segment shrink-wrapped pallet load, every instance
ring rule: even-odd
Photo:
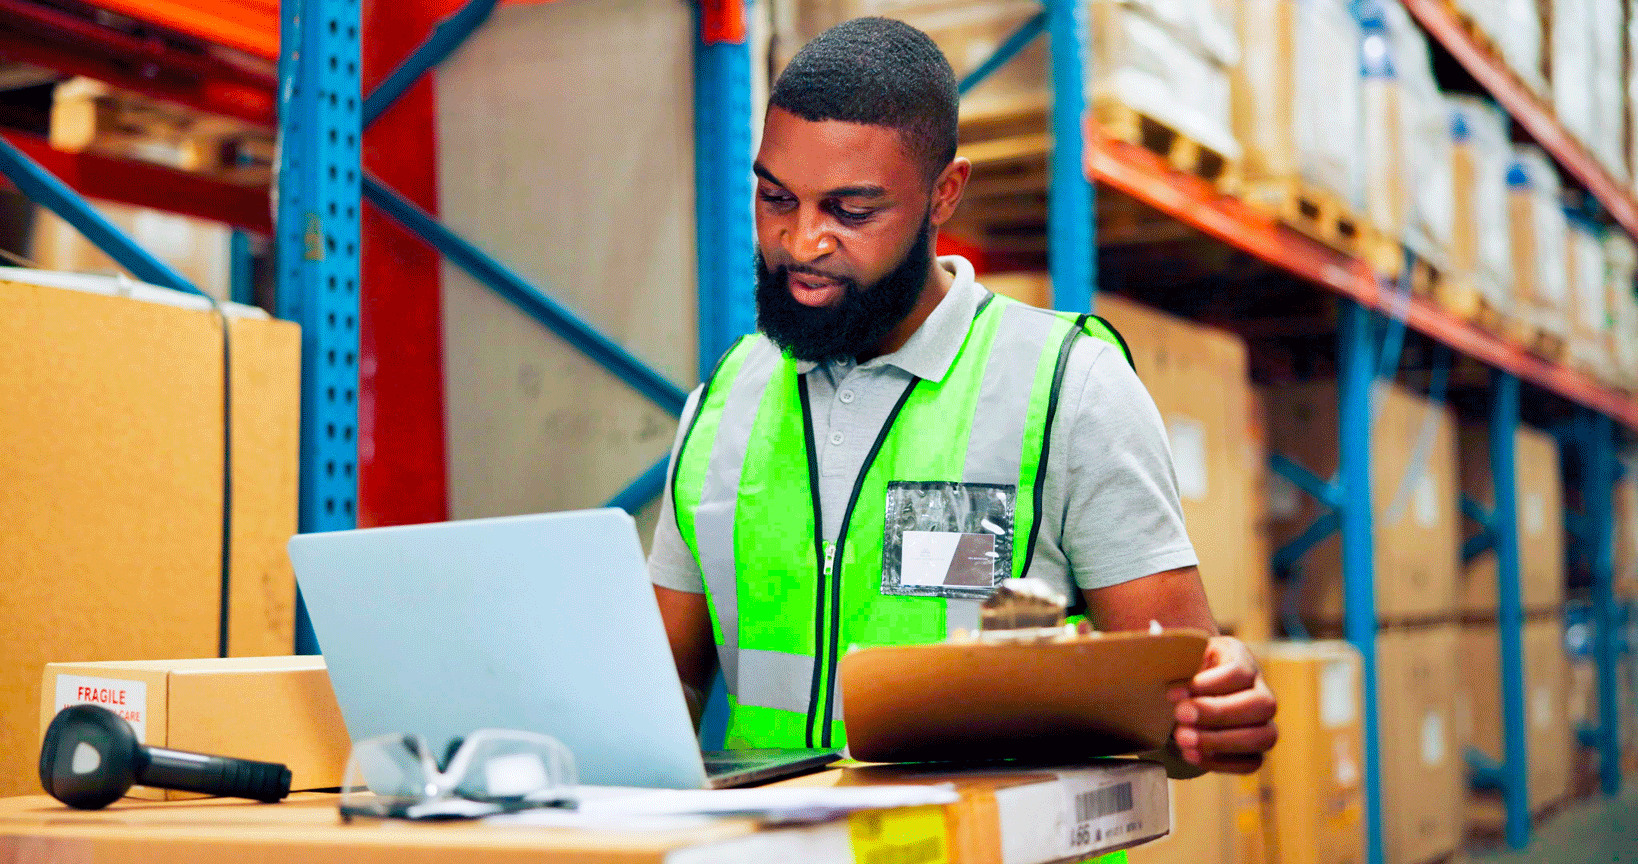
[[[1610,352],[1608,342],[1608,283],[1603,229],[1583,213],[1566,209],[1566,274],[1570,304],[1570,332],[1569,357],[1576,367],[1602,378],[1609,363]]]
[[[1406,226],[1411,184],[1408,157],[1406,94],[1385,7],[1398,1],[1363,0],[1356,7],[1362,35],[1361,47],[1360,90],[1362,150],[1360,164],[1363,175],[1364,219],[1384,236],[1397,238],[1403,234]]]
[[[1629,177],[1626,154],[1626,61],[1624,40],[1624,10],[1622,0],[1586,0],[1591,40],[1588,45],[1592,111],[1595,119],[1590,138],[1585,143],[1602,164],[1618,179]]]
[[[1112,0],[1091,0],[1091,90],[1095,110],[1105,122],[1126,122],[1120,115],[1129,111],[1157,122],[1230,161],[1238,160],[1241,151],[1232,131],[1229,69],[1238,62],[1238,44],[1228,23],[1218,20],[1214,3],[1151,0],[1129,3]]]
[[[1344,0],[1243,0],[1238,23],[1243,60],[1234,74],[1234,132],[1244,151],[1244,173],[1249,181],[1300,182],[1331,194],[1357,210],[1361,207],[1363,176],[1360,156],[1363,146],[1360,134],[1360,26]]]
[[[1440,298],[1448,306],[1463,305],[1455,311],[1470,317],[1480,299],[1499,317],[1513,314],[1514,276],[1509,234],[1507,177],[1513,156],[1508,134],[1508,118],[1490,101],[1463,95],[1445,96],[1452,147],[1453,226],[1451,248],[1452,285],[1468,287],[1475,299],[1459,297]]]
[[[1452,153],[1449,110],[1432,72],[1431,55],[1425,34],[1398,2],[1384,3],[1383,8],[1399,89],[1401,129],[1404,140],[1405,179],[1408,186],[1408,205],[1402,237],[1406,246],[1415,254],[1442,269],[1449,269],[1453,224]]]
[[[1566,262],[1567,222],[1561,199],[1561,182],[1556,168],[1543,151],[1533,145],[1517,145],[1514,149],[1514,160],[1508,174],[1509,197],[1508,208],[1517,307],[1522,320],[1536,332],[1529,346],[1545,354],[1557,356],[1569,339],[1569,292]]]
[[[1605,258],[1607,263],[1610,351],[1609,383],[1630,390],[1638,390],[1638,298],[1634,292],[1634,283],[1638,276],[1638,249],[1624,232],[1612,230],[1605,236]]]
[[[1544,44],[1542,0],[1478,0],[1482,3],[1494,3],[1498,8],[1498,28],[1489,34],[1496,40],[1505,63],[1524,83],[1538,94],[1546,94],[1549,88],[1544,73]]]

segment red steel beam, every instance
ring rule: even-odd
[[[1631,429],[1638,430],[1638,403],[1584,374],[1536,356],[1444,311],[1440,306],[1420,297],[1411,297],[1407,308],[1402,297],[1384,289],[1367,265],[1285,227],[1240,200],[1219,194],[1209,183],[1172,169],[1166,161],[1146,150],[1108,137],[1094,121],[1087,124],[1086,172],[1096,182],[1103,183],[1213,237],[1303,279],[1385,314],[1402,314],[1409,327],[1461,353],[1508,372],[1571,401],[1606,414]]]
[[[70,187],[87,197],[152,208],[222,223],[264,234],[271,234],[272,226],[268,187],[235,185],[151,164],[113,158],[91,153],[70,153],[54,150],[43,138],[13,131],[0,131],[0,135]]]
[[[1503,62],[1478,46],[1441,0],[1404,0],[1404,5],[1436,41],[1444,46],[1461,64],[1529,134],[1542,148],[1593,194],[1630,235],[1638,237],[1638,203],[1628,189],[1615,179],[1596,157],[1557,120],[1551,108],[1508,70]]]

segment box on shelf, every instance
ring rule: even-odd
[[[1506,115],[1491,101],[1463,95],[1446,95],[1445,100],[1450,125],[1453,225],[1451,244],[1451,276],[1455,282],[1468,284],[1497,314],[1513,314],[1515,281],[1508,216],[1508,173],[1513,159]]]
[[[1561,620],[1556,616],[1525,622],[1523,635],[1527,740],[1531,810],[1535,810],[1566,797],[1570,788],[1574,738],[1568,719],[1569,691],[1569,663],[1564,649]],[[1467,624],[1462,627],[1460,656],[1463,670],[1457,689],[1458,740],[1499,762],[1503,754],[1503,709],[1500,696],[1501,676],[1498,628],[1493,624]]]
[[[1551,434],[1520,425],[1515,436],[1515,488],[1521,596],[1524,608],[1535,613],[1563,606],[1565,596],[1563,492],[1560,458],[1556,440]],[[1488,510],[1494,507],[1494,486],[1487,425],[1464,422],[1459,430],[1462,492]],[[1487,551],[1463,566],[1459,591],[1460,612],[1477,617],[1494,616],[1498,609],[1497,563],[1494,551]],[[1479,530],[1477,525],[1464,518],[1464,536],[1471,536]]]
[[[1578,367],[1602,379],[1610,363],[1610,349],[1608,337],[1609,296],[1608,270],[1605,254],[1604,230],[1583,213],[1566,208],[1566,279],[1569,290],[1571,313],[1569,358]]]
[[[9,269],[0,278],[0,417],[1,530],[0,535],[0,632],[7,635],[0,656],[0,795],[37,791],[37,700],[41,671],[47,662],[118,658],[209,657],[218,653],[223,512],[223,338],[220,321],[203,299],[142,285],[118,290],[114,279]],[[233,459],[229,652],[239,656],[287,653],[293,644],[295,586],[283,545],[296,530],[300,387],[300,330],[295,324],[255,317],[244,307],[229,307]]]
[[[1093,0],[1090,4],[1092,74],[1091,89],[1095,109],[1104,117],[1111,111],[1130,110],[1160,123],[1231,162],[1239,159],[1242,152],[1232,129],[1229,68],[1235,43],[1229,42],[1212,51],[1142,11],[1141,7],[1111,0]]]
[[[39,690],[39,736],[60,709],[75,704],[100,704],[128,719],[142,744],[186,751],[281,763],[291,769],[293,791],[340,787],[351,744],[321,655],[168,660],[52,663],[46,666]],[[128,793],[129,797],[163,799],[202,797],[196,794],[137,786]]]
[[[1373,520],[1377,616],[1386,622],[1448,617],[1455,609],[1459,548],[1456,487],[1457,477],[1455,424],[1448,406],[1433,404],[1396,384],[1379,384],[1372,440]],[[1265,388],[1271,452],[1284,455],[1321,478],[1331,478],[1337,469],[1337,389],[1332,381]],[[1334,534],[1313,548],[1298,564],[1297,605],[1312,628],[1322,630],[1343,619],[1343,588],[1339,540]],[[1269,505],[1276,543],[1287,543],[1309,528],[1326,510],[1276,474],[1270,480]]]
[[[1626,86],[1629,59],[1625,54],[1625,5],[1623,0],[1589,0],[1592,40],[1589,44],[1592,55],[1591,72],[1594,108],[1597,118],[1596,137],[1587,143],[1594,154],[1618,181],[1630,179],[1627,163]]]
[[[1266,635],[1273,614],[1260,482],[1265,459],[1260,420],[1249,378],[1247,349],[1243,340],[1231,333],[1171,316],[1116,294],[1104,293],[1098,297],[1098,312],[1119,331],[1132,351],[1138,374],[1159,409],[1168,430],[1184,516],[1200,562],[1200,570],[1214,614],[1222,627],[1255,638]],[[992,291],[1037,305],[1051,305],[1050,277],[1034,273],[985,274],[980,280]]]
[[[1638,281],[1638,248],[1624,231],[1605,231],[1604,256],[1606,267],[1606,300],[1608,308],[1605,325],[1609,359],[1605,377],[1606,383],[1628,390],[1638,389],[1638,295],[1634,294]]]
[[[1411,189],[1409,154],[1407,99],[1388,22],[1378,3],[1360,6],[1366,12],[1359,17],[1362,35],[1360,97],[1362,150],[1360,156],[1363,196],[1363,218],[1385,236],[1397,238],[1405,232]]]
[[[1340,0],[1247,0],[1240,4],[1238,28],[1242,50],[1242,63],[1233,72],[1233,131],[1244,152],[1244,173],[1247,181],[1297,182],[1332,195],[1357,212],[1363,207],[1360,50],[1362,32],[1347,3]]]
[[[1543,0],[1503,0],[1497,4],[1500,14],[1496,29],[1488,32],[1498,43],[1504,62],[1535,93],[1545,97],[1550,90],[1544,73],[1545,63],[1544,13]],[[1481,4],[1494,0],[1476,0]]]
[[[1383,630],[1377,635],[1380,728],[1385,848],[1387,864],[1423,864],[1455,851],[1462,841],[1461,805],[1465,787],[1465,761],[1455,736],[1455,691],[1458,675],[1458,625],[1445,624],[1429,627]]]
[[[1593,85],[1597,35],[1593,32],[1594,16],[1589,1],[1563,2],[1551,2],[1549,70],[1553,111],[1561,125],[1583,144],[1589,144],[1598,137],[1597,107]]]
[[[1280,695],[1280,741],[1270,753],[1264,770],[1269,780],[1269,860],[1278,864],[1362,864],[1365,858],[1365,826],[1363,816],[1363,769],[1361,667],[1358,651],[1346,642],[1273,642],[1255,647],[1268,684]]]
[[[1404,244],[1415,254],[1449,274],[1454,214],[1452,147],[1449,110],[1433,74],[1431,54],[1425,34],[1400,3],[1381,4],[1399,90],[1408,205],[1403,235]]]
[[[1557,169],[1544,152],[1532,145],[1517,145],[1508,175],[1509,195],[1508,208],[1516,304],[1522,318],[1542,336],[1566,346],[1569,336],[1569,293],[1567,269],[1565,265],[1568,226],[1561,199],[1561,185]]]
[[[1613,583],[1616,596],[1626,598],[1638,597],[1638,472],[1630,457],[1623,456],[1622,461],[1626,469],[1615,485],[1613,493]]]

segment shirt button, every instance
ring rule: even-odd
[[[845,441],[845,437],[842,432],[837,431],[832,433],[830,437],[830,443],[834,445],[840,445]]]
[[[854,401],[855,395],[852,390],[842,390],[839,394],[839,400],[845,404],[851,403]]]

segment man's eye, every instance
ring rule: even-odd
[[[763,201],[772,205],[787,205],[793,202],[792,197],[776,193],[764,192],[759,194]]]
[[[865,220],[872,216],[874,211],[867,210],[863,211],[856,211],[838,206],[834,208],[835,214],[840,218],[846,221],[855,222],[860,222]]]

